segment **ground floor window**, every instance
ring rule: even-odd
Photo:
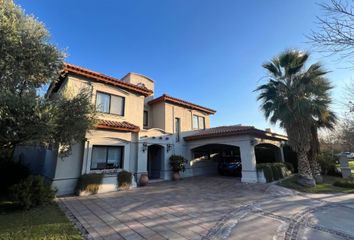
[[[123,157],[124,147],[122,146],[100,146],[94,145],[92,151],[91,166],[91,170],[104,169],[124,168],[123,167]]]

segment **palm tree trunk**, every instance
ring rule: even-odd
[[[312,187],[316,185],[315,181],[313,177],[311,168],[310,164],[308,160],[307,152],[305,151],[298,151],[297,156],[298,154],[298,169],[299,175],[298,182],[302,185],[306,186],[310,186]]]
[[[312,174],[317,184],[318,183],[322,183],[323,181],[323,179],[321,175],[321,168],[317,160],[316,156],[312,156],[314,157],[311,159],[309,159],[310,166],[311,168]]]
[[[308,158],[312,172],[312,174],[317,183],[322,183],[323,181],[323,179],[321,175],[321,168],[317,160],[317,155],[319,154],[320,150],[320,144],[319,142],[317,129],[316,125],[313,124],[311,127],[311,139],[310,146],[311,144],[310,150],[308,153]]]

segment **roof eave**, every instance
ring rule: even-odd
[[[200,111],[204,112],[208,114],[215,114],[216,112],[216,110],[211,109],[194,104],[183,100],[179,100],[179,99],[174,100],[174,98],[164,95],[162,96],[161,96],[148,102],[149,105],[152,105],[161,102],[165,102],[174,104],[185,107],[191,109]]]
[[[109,84],[119,87],[120,87],[129,91],[140,94],[146,97],[152,94],[152,91],[148,89],[141,89],[140,87],[131,85],[120,80],[107,79],[94,73],[90,73],[86,72],[83,70],[78,70],[74,69],[71,67],[66,66],[64,69],[64,72],[71,73],[72,73],[89,78],[94,80],[98,80],[103,82]]]
[[[267,135],[266,131],[265,133],[259,132],[257,132],[262,130],[255,130],[257,131],[251,130],[244,130],[244,131],[224,133],[218,133],[203,135],[198,135],[192,136],[194,135],[184,137],[183,139],[186,141],[193,141],[197,140],[204,139],[219,137],[239,136],[243,136],[248,135],[256,137],[264,138],[272,140],[281,141],[286,141],[289,139],[285,136],[277,134]]]
[[[118,127],[114,127],[103,125],[96,125],[96,129],[111,130],[117,131],[132,132],[136,133],[140,131],[140,128],[131,129],[131,128]]]

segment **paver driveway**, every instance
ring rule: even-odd
[[[67,209],[80,224],[87,233],[87,238],[102,239],[233,239],[261,240],[268,239],[315,239],[354,239],[354,194],[303,194],[270,184],[241,184],[237,178],[219,177],[194,177],[175,182],[161,182],[126,192],[117,192],[86,197],[73,197],[59,198],[60,205]]]
[[[68,197],[60,199],[89,233],[90,237],[97,239],[186,239],[200,239],[208,234],[209,230],[226,214],[239,205],[248,202],[263,198],[265,185],[251,184],[241,184],[239,178],[227,177],[194,177],[184,179],[177,182],[169,181],[150,184],[149,186],[132,190],[127,192],[116,192],[85,197]]]

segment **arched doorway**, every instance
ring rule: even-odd
[[[280,148],[274,145],[266,143],[262,143],[255,146],[255,150],[256,160],[257,163],[268,163],[281,162],[282,160]]]
[[[148,148],[147,156],[148,156],[147,164],[148,176],[151,179],[159,179],[160,177],[162,167],[164,156],[164,147],[160,145],[154,144],[155,145],[150,145]]]

